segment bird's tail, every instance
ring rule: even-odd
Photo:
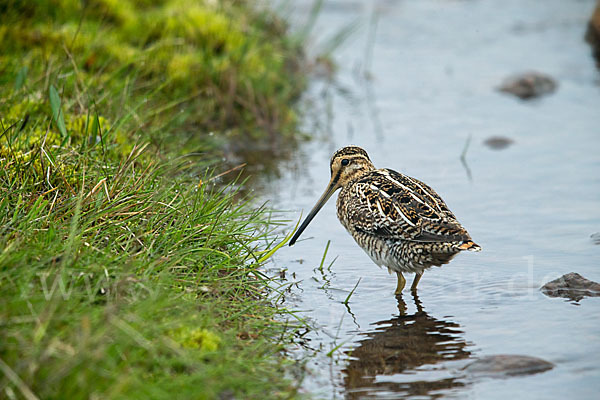
[[[465,250],[470,251],[477,252],[481,251],[482,247],[470,240],[467,241],[465,241],[457,247],[461,250]]]

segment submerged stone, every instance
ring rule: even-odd
[[[494,150],[502,150],[508,147],[515,142],[511,139],[506,137],[500,136],[493,136],[488,138],[482,143],[488,147]]]
[[[585,297],[600,297],[600,284],[585,278],[577,273],[573,272],[564,275],[557,279],[547,283],[540,290],[549,297],[561,297],[570,299],[576,301],[578,301]]]
[[[528,100],[545,95],[549,95],[555,91],[558,85],[554,79],[548,75],[533,71],[531,72],[526,72],[509,78],[497,89],[500,91],[511,94],[524,100]]]
[[[552,369],[554,364],[545,360],[535,357],[520,355],[493,355],[483,357],[465,366],[463,370],[473,375],[486,376],[500,378],[523,375],[527,375],[539,373]]]

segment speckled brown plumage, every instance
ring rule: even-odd
[[[469,233],[461,225],[442,199],[430,186],[418,180],[389,169],[375,169],[364,149],[354,146],[347,146],[337,151],[330,161],[331,181],[326,191],[293,237],[291,245],[297,238],[331,195],[339,188],[342,188],[337,200],[337,216],[346,229],[377,265],[384,266],[398,274],[397,295],[401,292],[405,282],[402,272],[412,272],[417,274],[412,289],[415,290],[423,271],[429,267],[446,264],[461,250],[478,251],[482,249],[471,240]]]

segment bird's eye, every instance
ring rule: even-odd
[[[350,162],[350,160],[348,159],[342,159],[341,164],[343,166],[347,166]]]

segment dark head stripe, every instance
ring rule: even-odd
[[[330,162],[330,169],[333,163],[333,162],[336,158],[346,156],[351,157],[349,156],[357,155],[364,156],[367,160],[371,161],[366,151],[363,149],[357,146],[346,146],[336,151],[333,155]]]

